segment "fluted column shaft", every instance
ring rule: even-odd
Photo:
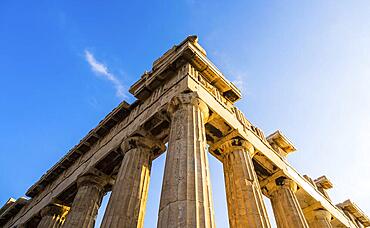
[[[150,178],[151,160],[151,153],[154,148],[165,150],[164,144],[159,145],[159,143],[142,137],[133,137],[124,141],[124,142],[121,146],[122,150],[125,154],[115,183],[113,187],[112,193],[106,209],[101,227],[106,228],[123,228],[125,227],[130,228],[143,227],[149,183]]]
[[[296,184],[292,181],[288,179],[283,178],[279,178],[275,181],[276,184],[269,192],[270,197],[273,210],[278,228],[292,228],[290,227],[299,228],[307,228],[309,227],[307,223],[301,208],[295,195],[295,192],[297,188]]]
[[[215,227],[209,168],[206,149],[205,126],[205,122],[208,117],[208,108],[204,102],[199,99],[195,93],[180,94],[172,100],[169,107],[169,111],[171,113],[171,127],[169,139],[169,147],[166,158],[164,178],[162,187],[158,223],[157,227],[162,228],[191,227]]]
[[[107,183],[108,179],[102,175],[89,173],[85,175],[78,178],[77,183],[78,190],[73,202],[71,209],[67,216],[65,224],[64,223],[63,228],[67,228],[82,227],[90,228],[94,227],[96,218],[102,199],[104,195],[104,187]]]
[[[330,228],[332,227],[331,222],[331,213],[323,209],[318,209],[320,210],[315,210],[309,213],[310,214],[306,216],[307,221],[310,228]]]
[[[223,162],[226,190],[228,210],[230,228],[257,227],[270,227],[267,212],[263,201],[262,194],[252,161],[251,154],[253,151],[253,146],[244,142],[239,142],[239,140],[231,140],[226,143],[226,149],[224,143],[222,152],[225,153],[223,157]]]
[[[41,219],[37,227],[40,228],[59,228],[61,225],[61,219],[65,211],[64,207],[60,205],[55,204],[51,204],[42,209],[40,215],[41,213]]]

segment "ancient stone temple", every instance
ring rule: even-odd
[[[335,205],[326,191],[334,186],[325,176],[314,179],[300,174],[287,162],[286,157],[295,150],[294,145],[279,130],[265,138],[262,131],[247,120],[243,113],[233,105],[241,98],[241,93],[207,58],[205,50],[198,44],[197,36],[190,36],[167,52],[153,63],[152,71],[144,73],[138,81],[130,87],[130,91],[137,99],[131,104],[123,102],[109,114],[57,163],[52,167],[32,186],[28,190],[25,198],[11,199],[0,209],[0,227],[61,227],[65,228],[80,227],[93,227],[102,198],[108,191],[112,191],[101,226],[105,228],[125,227],[130,228],[143,227],[152,161],[167,150],[157,227],[162,228],[189,227],[215,228],[215,222],[209,166],[207,156],[208,152],[214,156],[223,164],[229,224],[233,228],[256,227],[271,227],[270,220],[275,219],[278,228],[331,227],[343,227],[360,228],[370,226],[370,220],[351,200]],[[275,218],[269,218],[262,197],[267,196],[271,201]]]

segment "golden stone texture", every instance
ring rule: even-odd
[[[223,158],[224,173],[228,208],[229,222],[231,228],[254,227],[270,227],[270,225],[264,204],[262,194],[254,168],[251,157],[253,153],[253,146],[246,142],[234,139],[225,142],[221,147],[222,153],[224,153]]]
[[[41,216],[41,220],[38,225],[37,227],[40,228],[58,228],[62,226],[63,222],[63,217],[66,211],[66,208],[60,205],[56,204],[51,204],[41,210],[40,214]]]
[[[370,219],[355,204],[348,200],[335,206],[329,197],[327,190],[333,187],[331,182],[324,176],[314,180],[297,172],[286,159],[296,149],[292,142],[279,130],[266,137],[261,129],[251,123],[241,111],[233,104],[241,98],[241,93],[206,56],[206,51],[199,45],[197,36],[189,36],[179,44],[174,46],[154,62],[151,70],[146,72],[129,89],[137,100],[131,104],[123,101],[34,184],[25,193],[30,198],[9,199],[0,210],[0,227],[10,228],[17,227],[93,227],[103,195],[112,190],[108,205],[103,218],[102,227],[126,227],[130,228],[143,227],[152,161],[165,152],[166,142],[168,146],[157,227],[164,228],[189,227],[215,227],[208,158],[208,152],[223,163],[229,221],[230,227],[271,227],[263,201],[262,194],[270,198],[278,228],[335,227],[363,228],[370,225]]]
[[[208,109],[204,102],[199,99],[195,93],[188,93],[179,95],[173,99],[169,107],[172,114],[171,129],[169,139],[169,147],[167,153],[160,205],[158,223],[158,227],[163,228],[186,227],[215,227],[214,217],[208,160],[206,150],[206,144],[204,124],[208,117]]]
[[[95,172],[91,172],[87,174],[80,177],[77,181],[77,185],[78,189],[71,208],[69,212],[64,225],[63,224],[63,228],[69,228],[80,227],[93,228],[95,224],[96,217],[104,194],[104,188],[108,183],[108,178],[101,174]]]
[[[320,209],[310,212],[308,215],[305,215],[306,218],[309,226],[311,228],[330,228],[332,227],[331,222],[331,215],[328,211]]]
[[[301,228],[307,228],[309,227],[305,218],[302,210],[295,195],[297,189],[297,185],[291,180],[287,179],[283,177],[279,177],[274,181],[267,186],[267,193],[269,196],[275,217],[276,223],[278,228],[288,228],[292,227]]]
[[[151,164],[151,153],[153,149],[158,148],[164,150],[165,146],[155,141],[141,137],[132,137],[125,140],[121,147],[125,154],[110,198],[105,213],[101,227],[113,228],[124,227],[130,228],[133,227],[143,227],[144,218],[147,198],[149,183]]]

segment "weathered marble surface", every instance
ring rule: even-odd
[[[199,99],[196,93],[187,93],[175,97],[171,102],[169,111],[172,113],[172,118],[169,142],[169,147],[167,152],[164,177],[161,196],[158,223],[158,228],[193,227],[208,228],[215,227],[214,214],[212,199],[209,169],[206,147],[205,129],[204,125],[208,117],[208,109],[205,103]]]

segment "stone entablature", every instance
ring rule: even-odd
[[[35,197],[38,193],[55,180],[62,173],[76,162],[94,146],[97,144],[103,144],[102,140],[109,138],[109,133],[117,127],[121,128],[131,122],[146,107],[151,103],[157,101],[162,94],[175,84],[170,82],[155,89],[151,95],[149,100],[142,102],[137,101],[130,105],[124,101],[101,121],[97,127],[92,130],[75,147],[45,174],[41,177],[39,181],[32,186],[27,192],[26,195],[30,197]],[[184,66],[178,71],[178,75],[177,79],[186,76],[186,67]]]
[[[367,222],[354,212],[357,220],[337,208],[324,193],[328,186],[328,182],[322,179],[313,181],[302,176],[283,158],[295,149],[292,143],[278,131],[266,138],[261,130],[250,123],[242,112],[234,106],[234,102],[241,98],[240,91],[207,59],[205,50],[197,43],[197,37],[191,36],[167,52],[162,57],[155,61],[151,72],[147,72],[130,88],[130,92],[138,99],[132,104],[122,103],[115,109],[74,148],[44,175],[26,194],[32,198],[24,203],[22,208],[8,216],[4,212],[0,214],[0,219],[9,227],[39,222],[40,214],[45,208],[56,203],[71,208],[66,217],[66,226],[92,226],[103,193],[112,190],[111,202],[104,217],[103,227],[120,227],[123,221],[131,227],[142,227],[144,217],[150,173],[151,162],[164,151],[163,146],[152,150],[149,142],[156,142],[161,145],[168,142],[169,148],[167,156],[158,227],[171,227],[175,224],[203,227],[214,227],[213,207],[206,150],[206,143],[210,146],[208,151],[224,164],[224,175],[228,178],[227,185],[230,227],[250,226],[269,227],[269,223],[262,199],[262,193],[271,198],[277,207],[285,207],[292,211],[277,210],[275,215],[280,218],[279,223],[287,225],[281,219],[285,213],[292,217],[291,222],[305,228],[308,224],[327,224],[329,216],[337,224],[347,227],[360,227],[356,222]],[[252,191],[253,195],[242,197],[240,202],[234,198]],[[50,216],[44,218],[43,223],[51,224]],[[241,203],[239,208],[231,208],[236,202]],[[106,182],[97,181],[106,178],[110,180]],[[0,212],[9,210],[4,207]],[[96,170],[92,176],[90,170]]]
[[[16,200],[14,198],[10,198],[0,210],[0,227],[2,227],[9,219],[17,214],[28,202],[28,201],[26,198],[22,197]]]
[[[366,227],[370,226],[370,220],[368,216],[354,203],[349,200],[347,200],[342,203],[336,205],[343,210],[351,219],[352,220],[357,223],[362,223],[360,224],[364,226],[362,227]]]
[[[183,64],[186,61],[191,63],[203,76],[206,80],[217,88],[221,92],[223,97],[224,97],[233,103],[241,98],[241,92],[232,83],[225,79],[223,75],[207,58],[204,50],[198,43],[198,38],[195,36],[190,36],[177,46],[175,46],[167,52],[160,58],[154,62],[152,71],[144,73],[140,80],[135,83],[130,89],[131,93],[140,100],[145,100],[154,89],[165,79],[168,74],[173,72],[178,66]]]
[[[121,104],[110,113],[92,130],[73,148],[57,163],[41,177],[39,181],[37,182],[27,190],[26,195],[30,197],[35,197],[51,183],[59,177],[63,172],[69,168],[94,146],[99,140],[108,134],[111,129],[125,117],[132,108],[133,105],[130,106],[127,102],[123,101]]]
[[[329,200],[330,200],[330,198],[327,192],[327,190],[333,188],[333,185],[329,179],[325,176],[322,176],[314,180],[314,182],[319,191]]]
[[[297,150],[296,149],[294,146],[286,136],[285,136],[278,130],[267,137],[267,140],[274,150],[279,154],[284,157],[286,157],[288,154],[293,152]]]
[[[34,185],[27,191],[26,195],[30,197],[34,197],[49,184],[54,181],[57,177],[72,165],[77,160],[89,150],[90,150],[93,145],[98,142],[100,138],[104,137],[110,130],[133,110],[136,111],[135,107],[140,102],[135,102],[134,104],[130,105],[123,101],[120,105],[109,114],[107,116],[97,127],[89,132],[90,133],[64,157],[54,166]],[[261,130],[256,127],[252,126],[248,120],[244,116],[236,107],[233,107],[231,102],[223,96],[217,88],[209,83],[199,74],[198,80],[221,102],[229,109],[234,111],[237,118],[244,126],[249,128],[264,140],[264,136]],[[195,68],[188,64],[185,64],[190,75],[193,75],[198,72]],[[162,91],[156,88],[153,92],[160,95]],[[155,71],[154,77],[161,74]],[[230,89],[233,89],[235,93],[239,92],[230,86]],[[151,96],[152,100],[156,99],[156,96]]]
[[[97,127],[92,130],[81,140],[79,144],[72,149],[55,165],[42,176],[39,181],[29,188],[25,196],[34,197],[62,174],[66,170],[70,167],[92,148],[98,141],[111,131],[111,129],[124,119],[126,120],[132,110],[135,111],[139,110],[136,106],[141,103],[139,100],[130,105],[124,101],[101,121]],[[259,129],[251,124],[239,110],[235,107],[233,107],[232,102],[223,95],[219,88],[217,88],[209,83],[202,74],[205,74],[204,71],[201,75],[191,64],[185,64],[186,69],[189,73],[189,75],[200,75],[197,78],[201,84],[205,86],[215,97],[217,99],[224,104],[226,108],[235,113],[235,115],[238,119],[245,127],[250,129],[263,140],[265,140],[263,132]],[[161,75],[165,69],[161,69],[150,73],[146,73],[144,77],[132,86],[130,90],[134,95],[138,93],[135,85],[142,83],[149,84],[145,79],[151,77],[151,82],[158,77],[165,77]],[[240,97],[240,91],[230,83],[222,83],[224,93],[228,91],[232,91]],[[155,93],[155,96],[151,95],[151,99],[154,100],[157,98],[156,94],[161,95],[161,88],[157,89],[160,85],[156,83],[156,87],[151,88],[150,94]],[[214,67],[213,73],[218,75],[218,77],[214,76],[212,78],[221,78],[220,81],[226,81],[217,68]],[[188,48],[192,47],[190,43],[186,43]],[[186,50],[181,50],[181,54]],[[135,112],[134,114],[129,116],[136,116]],[[180,57],[176,56],[175,60]]]
[[[224,96],[222,92],[215,86],[208,82],[208,80],[204,77],[202,73],[195,69],[191,64],[187,64],[187,67],[189,67],[189,75],[199,82],[199,84],[203,86],[207,91],[213,95],[213,96],[219,103],[223,105],[223,107],[233,114],[243,126],[245,131],[247,130],[247,129],[251,131],[264,142],[267,143],[267,141],[265,137],[263,132],[257,127],[251,124],[250,122],[238,108],[234,106],[232,102]]]

